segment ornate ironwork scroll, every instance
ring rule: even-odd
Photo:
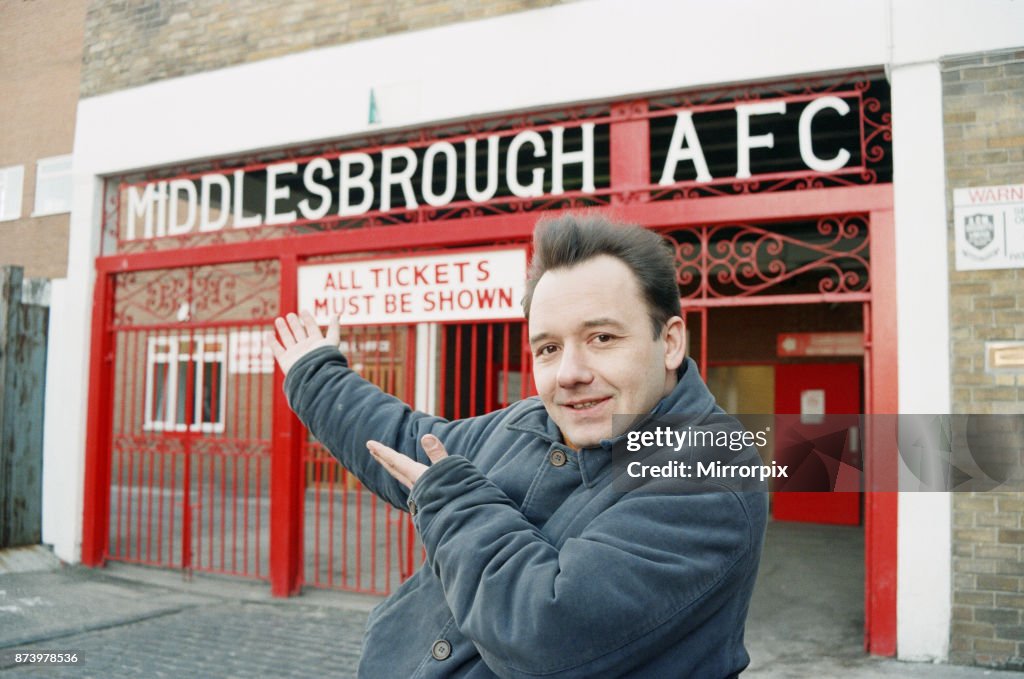
[[[815,222],[803,222],[765,226],[749,224],[725,224],[696,227],[664,234],[674,248],[680,296],[686,299],[699,299],[787,294],[839,295],[866,292],[870,290],[869,229],[866,217],[845,215],[821,218]]]
[[[279,300],[279,263],[275,260],[262,260],[235,264],[130,272],[116,274],[113,325],[118,328],[145,325],[181,325],[265,320],[277,316]]]

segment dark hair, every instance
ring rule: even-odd
[[[647,305],[655,338],[659,336],[667,320],[674,316],[682,316],[673,253],[670,245],[658,234],[639,226],[614,223],[600,214],[570,214],[538,221],[534,234],[534,252],[528,270],[525,295],[522,302],[525,315],[528,319],[535,287],[544,273],[550,270],[570,268],[600,255],[615,257],[628,266],[635,276]]]

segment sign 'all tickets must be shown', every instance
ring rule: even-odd
[[[525,289],[527,254],[525,247],[443,252],[415,256],[345,261],[301,266],[298,271],[299,308],[311,311],[319,323],[324,324],[337,315],[342,325],[356,325],[481,320],[507,320],[523,318],[521,303]]]

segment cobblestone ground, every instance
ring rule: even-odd
[[[374,601],[363,601],[354,606],[316,603],[327,595],[323,592],[285,600],[269,598],[264,584],[242,586],[210,580],[186,593],[157,581],[140,583],[85,569],[67,569],[62,572],[0,575],[0,676],[83,677],[137,679],[141,677],[354,677],[368,608]],[[72,666],[14,664],[13,652],[78,652],[79,663]]]
[[[13,676],[84,677],[136,679],[140,677],[354,677],[365,618],[362,612],[294,605],[283,607],[258,603],[238,603],[204,606],[180,611],[133,623],[70,636],[29,646],[25,650],[75,650],[83,660],[75,667],[11,666],[4,672]]]

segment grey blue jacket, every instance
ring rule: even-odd
[[[731,677],[750,662],[743,643],[744,624],[759,562],[767,511],[766,492],[722,492],[624,491],[612,483],[611,442],[577,452],[566,446],[539,399],[530,398],[484,416],[451,421],[417,412],[359,377],[337,350],[327,347],[310,352],[291,368],[284,385],[290,405],[314,436],[373,492],[397,508],[410,510],[426,551],[426,563],[369,615],[358,676],[376,679],[454,677],[579,678],[632,677]],[[450,456],[427,469],[409,492],[370,457],[364,445],[371,438],[430,465],[418,439],[431,432],[443,442]],[[688,358],[675,389],[652,412],[680,414],[700,426],[725,417]]]

